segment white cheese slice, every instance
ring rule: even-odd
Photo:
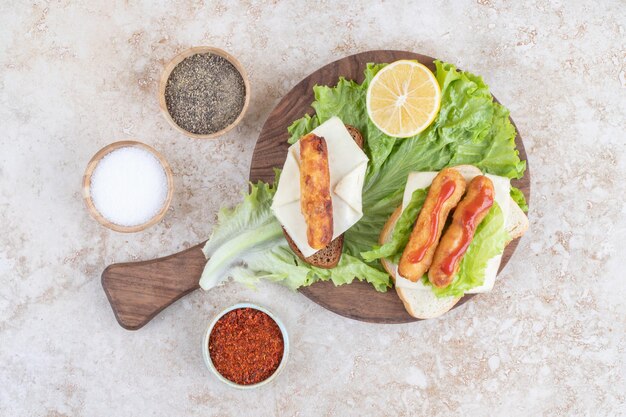
[[[439,172],[411,172],[408,176],[403,197],[402,206],[402,210],[404,211],[409,203],[411,199],[413,192],[418,189],[424,189],[430,186],[432,182],[438,173]]]
[[[404,210],[410,201],[414,191],[418,189],[423,189],[429,187],[436,176],[439,172],[412,172],[408,176],[402,203],[402,210]],[[505,219],[509,219],[510,207],[510,182],[509,178],[485,174],[494,183],[495,199],[501,209]],[[490,291],[493,287],[501,260],[502,253],[490,259],[485,270],[485,278],[483,284],[468,291],[470,294]],[[430,287],[424,285],[420,279],[418,282],[413,282],[403,277],[396,273],[396,278],[395,285],[402,288],[421,290],[430,290]],[[471,181],[478,173],[461,172],[467,182]]]
[[[327,144],[329,165],[331,196],[333,207],[333,239],[344,233],[362,217],[362,191],[368,159],[364,152],[355,143],[339,117],[333,117],[312,131],[316,135],[324,138]],[[307,238],[307,226],[301,211],[300,198],[300,143],[295,143],[288,150],[288,154],[280,178],[277,190],[272,203],[272,209],[275,215],[305,257],[310,256],[319,251],[309,246]]]

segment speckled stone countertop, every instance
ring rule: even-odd
[[[611,416],[626,415],[626,249],[626,9],[622,1],[586,2],[557,1],[361,2],[339,1],[205,2],[60,2],[1,2],[0,15],[0,416],[139,416],[320,415]],[[437,320],[404,325],[376,325],[347,320],[278,285],[263,284],[254,292],[231,282],[209,293],[195,292],[173,305],[137,333],[118,326],[100,284],[100,273],[109,263],[152,258],[178,251],[208,238],[219,206],[238,202],[246,183],[254,142],[273,105],[300,79],[330,61],[360,51],[385,48],[410,50],[447,60],[483,76],[496,96],[509,108],[524,139],[532,172],[531,227],[494,289]],[[158,110],[157,83],[163,64],[180,51],[193,45],[213,45],[230,51],[247,68],[253,90],[249,111],[240,126],[217,141],[191,140],[172,130]],[[105,144],[129,137],[144,141],[164,153],[174,169],[176,190],[173,205],[163,222],[145,232],[126,236],[103,228],[89,217],[80,196],[80,181],[88,159]],[[200,346],[207,321],[221,308],[244,299],[270,306],[283,319],[291,334],[292,352],[284,373],[271,385],[253,392],[234,391],[217,381],[204,367]]]

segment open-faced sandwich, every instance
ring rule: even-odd
[[[523,235],[529,226],[527,217],[510,195],[510,182],[508,178],[485,174],[472,165],[462,165],[444,169],[438,172],[416,172],[409,175],[405,189],[402,205],[396,209],[382,230],[379,241],[381,245],[389,243],[395,238],[397,246],[394,259],[382,258],[381,262],[394,281],[397,293],[411,316],[422,319],[436,317],[450,310],[460,299],[463,294],[472,294],[490,291],[494,284],[504,248],[510,241]],[[403,229],[396,231],[396,224]]]
[[[342,254],[344,241],[343,234],[362,217],[362,190],[368,159],[363,150],[363,137],[356,128],[345,124],[337,117],[333,117],[303,137],[289,148],[287,157],[272,205],[272,209],[276,217],[281,223],[287,242],[296,255],[307,263],[320,268],[333,268],[338,264]]]

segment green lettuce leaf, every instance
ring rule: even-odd
[[[276,190],[276,186],[259,181],[256,185],[251,185],[250,194],[244,194],[243,202],[232,209],[224,207],[218,212],[217,223],[218,227],[214,228],[211,236],[205,245],[203,251],[206,257],[211,257],[216,250],[229,241],[237,234],[249,230],[255,230],[262,226],[272,223],[276,223],[275,219],[271,211],[271,202]],[[275,180],[274,184],[278,184],[280,171],[275,169]]]
[[[222,209],[218,215],[218,219],[213,232],[202,250],[208,259],[200,280],[200,286],[207,291],[219,284],[230,276],[236,281],[252,287],[262,279],[280,283],[294,290],[317,281],[331,281],[336,285],[347,284],[357,279],[369,282],[379,291],[386,291],[391,285],[390,276],[368,265],[360,259],[344,253],[337,267],[330,269],[320,269],[301,261],[290,249],[284,237],[280,224],[273,215],[271,208],[272,199],[275,193],[275,187],[260,181],[256,184],[252,184],[250,193],[244,196],[243,201],[233,209]],[[279,172],[277,170],[275,184],[277,184]]]
[[[309,285],[315,281],[309,268],[303,268],[299,266],[293,253],[286,242],[281,242],[268,248],[267,250],[250,253],[245,256],[245,266],[236,266],[231,273],[234,281],[242,283],[251,288],[255,288],[256,284],[262,280],[267,280],[279,283],[286,286],[291,289],[295,290],[300,287]]]
[[[323,123],[335,115],[342,114],[342,121],[346,124],[354,126],[360,129],[363,127],[363,121],[368,119],[365,106],[365,97],[366,89],[361,85],[351,80],[340,77],[337,85],[334,87],[315,85],[314,90],[315,100],[311,105],[314,109],[319,122]]]
[[[392,285],[388,275],[368,265],[361,260],[344,253],[337,266],[331,269],[323,269],[312,266],[304,262],[295,256],[286,242],[284,242],[273,246],[264,251],[258,251],[248,254],[242,258],[247,266],[237,266],[232,271],[233,280],[253,288],[262,280],[277,282],[288,287],[293,290],[306,286],[318,281],[331,281],[336,286],[350,283],[355,279],[371,283],[377,291],[384,292]]]
[[[391,281],[389,275],[385,272],[380,271],[368,265],[358,258],[345,253],[344,252],[337,266],[331,269],[324,269],[313,267],[305,263],[298,259],[302,267],[310,268],[315,279],[326,281],[331,280],[336,286],[351,283],[355,278],[361,281],[365,281],[373,285],[376,290],[380,292],[384,292],[391,287]]]
[[[260,181],[256,184],[252,184],[250,193],[244,196],[243,202],[232,209],[222,208],[218,214],[218,219],[211,236],[203,248],[203,252],[208,261],[203,271],[200,281],[200,285],[203,289],[207,290],[219,284],[227,277],[230,267],[236,262],[243,262],[245,255],[270,248],[284,239],[280,225],[271,212],[271,202],[276,190],[274,186]],[[278,184],[278,171],[276,171],[276,180],[274,184]]]
[[[413,193],[410,201],[398,219],[394,227],[391,240],[381,246],[375,246],[372,250],[361,253],[362,258],[367,262],[382,258],[387,258],[397,264],[400,256],[407,244],[414,224],[423,205],[428,192],[428,188],[425,189],[416,189]]]
[[[437,297],[461,296],[467,291],[483,284],[485,276],[485,271],[488,261],[492,258],[502,253],[506,244],[509,239],[509,235],[504,226],[505,218],[498,204],[495,202],[489,212],[477,228],[473,239],[465,255],[461,261],[459,272],[450,285],[444,288],[439,288],[432,286],[432,288]],[[424,281],[426,285],[431,285],[427,278]]]
[[[526,165],[525,161],[520,161],[518,152],[515,148],[515,129],[509,120],[509,110],[494,101],[493,105],[493,114],[487,135],[479,140],[471,140],[459,143],[454,152],[450,165],[468,164],[477,166],[483,171],[496,175],[512,178],[521,178],[525,170]]]
[[[515,187],[511,187],[511,189],[510,193],[511,197],[525,213],[527,213],[529,208],[528,207],[525,197],[521,190]]]
[[[290,134],[290,138],[288,139],[288,143],[292,144],[298,141],[300,137],[301,137],[315,129],[320,124],[317,115],[311,116],[307,114],[302,118],[295,121],[288,127],[288,133]]]

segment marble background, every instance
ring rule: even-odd
[[[251,415],[316,416],[326,415],[609,416],[626,415],[626,282],[624,275],[626,228],[626,8],[623,1],[548,1],[504,2],[496,0],[411,2],[291,1],[254,2],[216,1],[70,2],[0,2],[0,416],[204,416]],[[509,108],[525,141],[532,173],[531,227],[492,293],[480,296],[438,320],[405,325],[374,325],[344,319],[281,287],[267,283],[254,292],[231,283],[209,293],[195,292],[170,307],[140,331],[129,332],[118,326],[100,285],[100,273],[109,263],[152,258],[181,250],[208,237],[220,205],[237,203],[246,184],[251,155],[259,131],[270,110],[291,87],[314,69],[345,55],[378,48],[404,49],[438,57],[484,76],[496,96]],[[238,128],[217,141],[191,140],[174,131],[160,114],[156,97],[157,81],[164,63],[184,48],[205,44],[224,48],[239,58],[249,73],[253,93],[249,111]],[[105,229],[90,218],[81,201],[80,181],[88,159],[105,144],[125,138],[138,138],[164,153],[174,168],[176,187],[173,204],[164,221],[146,232],[126,236]],[[266,304],[283,318],[291,334],[292,353],[284,373],[272,385],[254,392],[239,392],[222,385],[204,367],[199,344],[208,321],[219,309],[241,299]]]

